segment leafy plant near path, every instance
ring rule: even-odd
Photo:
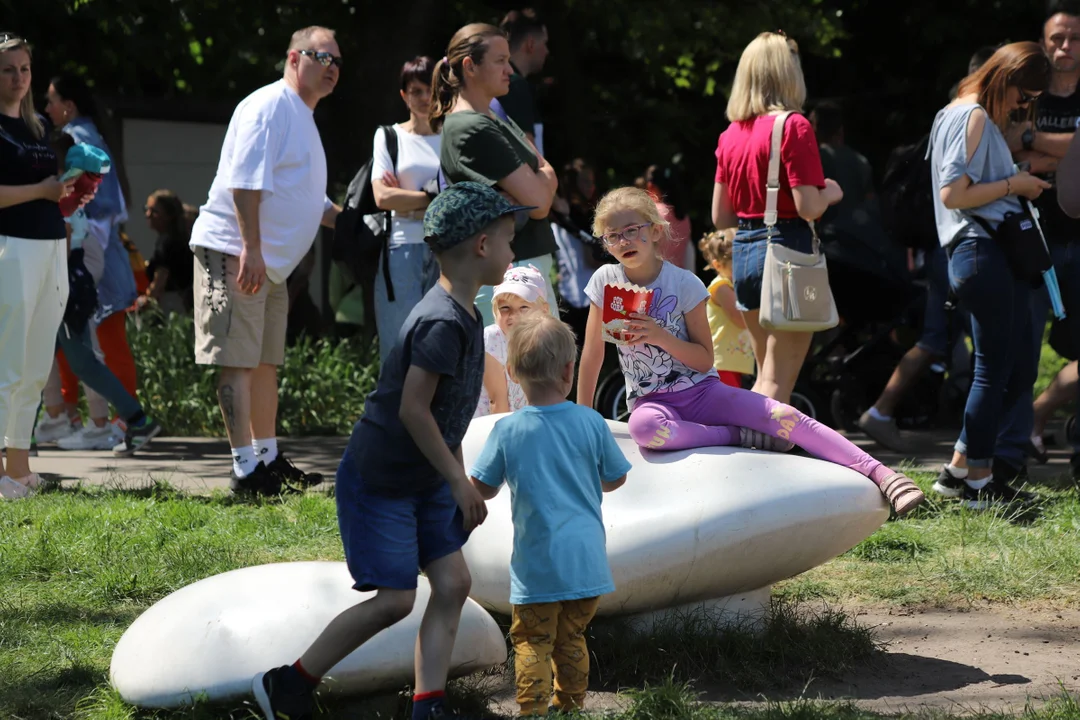
[[[373,346],[362,346],[358,341],[325,339],[313,340],[305,336],[286,350],[285,363],[279,370],[279,434],[288,436],[317,435],[347,435],[362,412],[366,396],[374,389],[378,372],[377,352]],[[194,363],[194,326],[191,316],[173,315],[157,324],[145,323],[141,329],[129,321],[128,336],[137,363],[140,398],[149,411],[163,423],[166,433],[176,436],[216,437],[225,434],[216,396],[217,373],[211,368]]]

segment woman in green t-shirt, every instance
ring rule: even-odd
[[[547,219],[557,186],[556,173],[516,124],[497,117],[490,109],[492,100],[508,93],[511,73],[509,44],[504,33],[492,25],[478,23],[465,26],[452,37],[445,57],[437,64],[433,73],[431,127],[436,132],[442,132],[441,168],[450,183],[473,181],[496,187],[518,204],[535,207],[524,217],[519,218],[514,243],[515,265],[535,265],[545,277],[549,303],[554,315],[558,310],[550,279],[556,243]],[[494,323],[491,287],[483,287],[475,301],[488,324]]]

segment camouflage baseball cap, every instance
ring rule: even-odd
[[[478,233],[500,217],[522,211],[529,211],[535,207],[514,205],[492,188],[477,182],[460,182],[449,187],[436,196],[426,210],[424,220],[424,232],[426,241],[433,250],[440,251],[452,248]]]

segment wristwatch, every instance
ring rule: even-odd
[[[1031,127],[1025,129],[1021,137],[1023,148],[1024,150],[1029,151],[1033,149],[1034,137],[1034,133]]]

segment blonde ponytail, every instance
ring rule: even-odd
[[[471,58],[474,63],[479,64],[483,61],[490,39],[494,37],[506,37],[505,33],[493,25],[482,23],[475,23],[463,27],[457,31],[451,39],[445,56],[435,66],[431,82],[432,98],[429,121],[433,131],[440,132],[446,115],[450,113],[464,84],[463,62],[467,58]]]

